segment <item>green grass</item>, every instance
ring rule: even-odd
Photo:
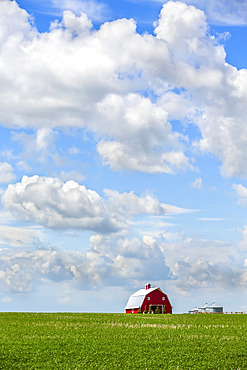
[[[74,313],[0,313],[0,369],[118,369],[242,369],[247,369],[247,315],[145,315]]]

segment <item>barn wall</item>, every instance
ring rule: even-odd
[[[166,294],[162,293],[161,291],[157,289],[148,294],[145,298],[141,307],[141,311],[142,313],[145,309],[145,305],[147,311],[149,310],[149,306],[152,305],[162,305],[162,309],[165,304],[166,309],[166,313],[172,313],[172,308],[168,298]],[[164,296],[165,300],[161,300]],[[150,300],[148,299],[150,296]]]
[[[135,308],[137,309],[126,309],[126,313],[127,313],[134,314],[132,313],[137,314],[139,310],[140,309]]]

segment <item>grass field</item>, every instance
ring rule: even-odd
[[[133,369],[247,369],[247,315],[144,315],[77,313],[0,313],[0,369]]]

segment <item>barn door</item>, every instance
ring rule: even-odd
[[[151,306],[150,304],[150,309],[151,313],[156,314],[160,313],[161,315],[163,307],[163,306],[159,304],[157,305],[152,304]]]

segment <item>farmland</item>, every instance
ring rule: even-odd
[[[130,369],[247,369],[247,315],[140,315],[81,313],[0,313],[0,369]]]

